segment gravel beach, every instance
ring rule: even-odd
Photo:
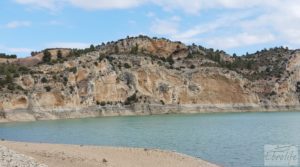
[[[50,144],[28,143],[5,141],[0,141],[0,166],[3,167],[72,167],[137,167],[189,167],[216,167],[218,166],[206,161],[189,156],[181,154],[175,152],[165,151],[155,149],[133,148],[104,147],[94,146]]]

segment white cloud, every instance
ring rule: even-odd
[[[101,9],[123,9],[135,7],[140,5],[147,1],[145,0],[107,0],[67,0],[69,3],[77,7],[90,10]]]
[[[51,43],[46,45],[46,47],[51,48],[76,48],[81,49],[86,48],[90,46],[91,45],[87,43],[75,42],[54,42],[56,43]]]
[[[188,13],[195,14],[199,13],[201,9],[216,8],[243,8],[251,6],[259,5],[265,2],[258,0],[249,0],[245,1],[237,0],[209,0],[211,1],[203,0],[108,0],[50,0],[15,0],[18,4],[31,5],[37,7],[52,9],[57,9],[63,5],[70,4],[77,7],[90,10],[105,9],[122,9],[131,8],[143,5],[150,4],[158,5],[166,10],[182,10]]]
[[[242,33],[240,34],[239,34],[231,36],[219,37],[204,39],[204,40],[210,47],[214,47],[222,49],[226,49],[235,48],[239,47],[252,45],[257,44],[261,44],[273,41],[275,38],[276,37],[272,34],[259,33],[257,34]]]
[[[210,22],[203,24],[196,25],[191,28],[184,31],[176,34],[171,37],[177,39],[175,40],[185,41],[189,41],[188,39],[192,38],[199,35],[217,30],[217,29],[227,27],[225,26],[230,26],[232,22],[236,21],[241,17],[236,18],[233,16],[229,17],[225,16],[215,20],[215,21]]]
[[[51,20],[47,22],[46,21],[46,25],[54,25],[52,26],[60,25],[64,25],[64,23],[58,20]]]
[[[165,20],[157,19],[153,22],[151,27],[150,28],[151,31],[156,34],[161,35],[174,35],[178,33],[178,28],[179,24],[178,20],[175,20],[171,18],[170,20]]]
[[[159,30],[161,29],[166,31],[159,31],[155,34],[164,35],[174,40],[179,40],[187,43],[198,42],[205,45],[227,49],[250,46],[260,44],[276,43],[293,47],[299,47],[300,43],[300,1],[286,0],[261,1],[255,0],[244,2],[246,1],[228,0],[221,0],[201,1],[201,0],[190,7],[192,8],[190,13],[198,13],[203,10],[212,9],[234,9],[220,14],[219,17],[214,17],[209,21],[203,21],[192,26],[186,26],[187,23],[179,20],[173,27],[171,23],[175,23],[170,19],[164,20],[163,24],[157,24],[160,22],[153,22],[152,26]],[[179,9],[187,10],[192,1],[193,0],[186,0],[186,5],[180,0],[174,0],[179,3],[169,4],[165,1],[157,0],[157,3],[164,4],[166,5],[166,10]],[[152,27],[150,30],[155,33]],[[173,30],[168,32],[167,29]],[[200,18],[202,16],[195,16]]]
[[[16,53],[29,53],[34,49],[28,48],[6,48],[5,50],[9,52]]]
[[[15,2],[20,3],[18,4],[29,5],[34,8],[44,8],[52,10],[56,10],[62,6],[64,4],[62,4],[64,0],[58,1],[60,0],[15,0]]]
[[[156,16],[157,15],[153,12],[149,12],[145,15],[150,18],[151,18]]]
[[[1,52],[2,52],[10,54],[16,54],[19,56],[17,57],[22,57],[30,55],[30,54],[33,49],[29,48],[23,48],[13,47],[9,47],[5,45],[1,45],[0,43],[0,48]]]
[[[164,9],[168,11],[173,10],[182,10],[187,13],[196,14],[199,12],[202,7],[203,3],[204,0],[151,0],[153,3],[164,8]]]
[[[246,46],[276,41],[279,43],[295,46],[300,46],[300,1],[294,0],[268,0],[264,1],[260,0],[15,0],[15,2],[33,7],[44,8],[55,10],[67,5],[88,10],[128,9],[148,5],[155,5],[172,14],[176,12],[177,16],[185,12],[184,16],[189,17],[203,17],[201,12],[206,12],[211,13],[211,10],[220,12],[221,17],[217,18],[215,17],[208,21],[201,21],[201,23],[196,22],[193,26],[185,25],[184,18],[175,17],[166,19],[160,18],[162,14],[157,14],[150,12],[146,15],[153,20],[149,30],[156,35],[165,35],[170,38],[177,40],[181,40],[185,42],[192,42],[201,41],[205,43],[209,43],[218,45],[222,45],[226,48],[242,46]],[[220,42],[220,35],[225,42]],[[13,25],[9,27],[15,27]]]
[[[13,21],[11,22],[10,22],[4,25],[5,29],[6,28],[12,29],[22,27],[27,27],[31,26],[31,22],[27,21]]]
[[[15,0],[15,2],[20,3],[18,4],[28,5],[34,8],[44,8],[52,10],[56,10],[61,8],[61,7],[66,5],[69,4],[73,6],[89,10],[114,9],[124,9],[129,8],[136,7],[149,0],[99,0]]]
[[[80,8],[85,9],[92,10],[115,9],[125,9],[137,7],[144,5],[155,5],[159,6],[168,11],[175,10],[183,11],[187,13],[194,14],[199,14],[200,10],[215,9],[242,9],[254,7],[273,7],[280,6],[286,11],[290,11],[298,14],[299,16],[300,13],[298,9],[300,2],[293,0],[274,0],[270,1],[252,0],[190,0],[13,0],[17,3],[25,5],[29,5],[33,7],[52,9],[58,9],[63,6],[70,5]],[[149,12],[149,16],[153,17],[153,13]],[[290,7],[283,7],[287,5]]]
[[[133,26],[137,25],[137,22],[134,20],[129,20],[128,23],[129,25]]]

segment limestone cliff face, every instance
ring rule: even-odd
[[[275,83],[273,89],[276,93],[277,96],[273,99],[277,104],[294,105],[299,105],[300,93],[300,52],[296,51],[289,57],[289,61],[286,65],[286,75],[279,82]]]
[[[280,77],[263,78],[264,71],[274,70],[278,67],[272,64],[256,66],[248,69],[227,66],[237,61],[248,62],[260,59],[257,55],[248,57],[236,58],[231,57],[222,52],[215,52],[194,46],[187,46],[179,42],[173,42],[163,39],[154,39],[146,37],[125,39],[98,46],[94,49],[76,56],[72,55],[70,50],[64,52],[64,61],[48,64],[42,63],[42,53],[30,59],[37,59],[37,63],[26,65],[30,69],[30,73],[15,76],[11,84],[16,85],[12,91],[7,85],[1,87],[0,110],[7,115],[13,112],[25,112],[34,115],[34,120],[45,117],[49,118],[52,112],[75,111],[95,107],[101,111],[111,107],[119,107],[119,113],[123,107],[125,114],[129,109],[125,106],[143,106],[138,109],[148,112],[155,113],[155,109],[151,109],[151,106],[169,107],[189,107],[196,106],[195,111],[203,106],[217,106],[214,110],[218,110],[218,106],[253,106],[299,105],[300,89],[300,53],[296,51],[287,53],[283,56],[288,60],[279,67],[284,68]],[[52,60],[57,60],[58,56],[52,56]],[[56,51],[52,51],[52,55],[55,55]],[[182,108],[179,112],[185,112]],[[21,62],[17,60],[13,62]]]

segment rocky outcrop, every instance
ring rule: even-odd
[[[215,51],[198,46],[187,46],[179,42],[173,42],[163,39],[143,37],[129,38],[96,46],[95,48],[77,51],[65,50],[63,54],[63,61],[56,56],[57,50],[51,50],[53,61],[49,63],[42,63],[42,53],[36,54],[35,58],[39,59],[38,64],[22,65],[30,69],[18,75],[14,75],[13,82],[1,86],[0,113],[1,121],[48,119],[87,117],[115,115],[140,115],[149,114],[180,113],[242,111],[264,111],[297,109],[299,105],[300,91],[300,52],[279,48],[241,57],[232,57],[221,51]],[[21,67],[16,71],[22,71]]]

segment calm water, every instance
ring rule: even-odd
[[[41,142],[75,144],[103,145],[112,146],[124,146],[137,147],[158,148],[176,151],[204,159],[225,166],[241,167],[246,166],[263,166],[263,146],[266,144],[289,144],[300,145],[300,112],[284,113],[237,113],[215,114],[175,115],[146,116],[132,117],[121,117],[99,118],[71,120],[47,121],[43,121],[27,123],[16,123],[0,124],[0,138],[19,141]]]

